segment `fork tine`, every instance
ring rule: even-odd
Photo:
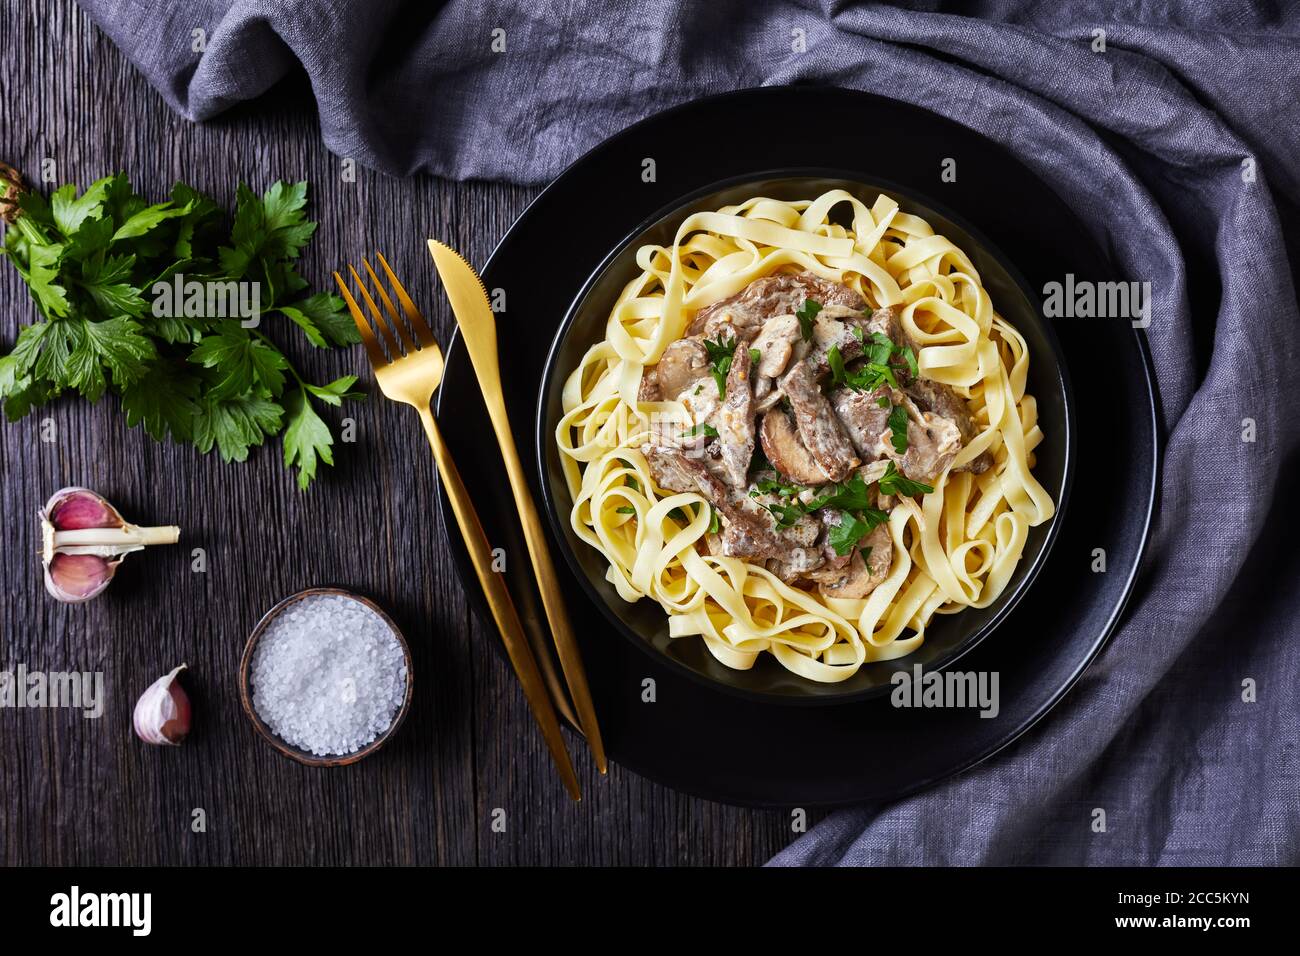
[[[434,340],[434,336],[425,319],[409,296],[389,265],[381,252],[376,251],[377,258],[393,286],[394,289],[412,327],[420,338],[422,344],[431,344]]]
[[[353,266],[349,265],[350,273],[367,305],[378,336],[389,350],[394,362],[404,357],[404,353],[393,329],[388,325],[368,291],[364,282]]]
[[[404,347],[408,354],[417,350],[416,344],[411,340],[411,336],[386,291],[383,284],[375,273],[367,259],[363,257],[363,265],[384,305],[390,319],[390,327],[396,330],[396,334],[402,341]]]
[[[387,365],[387,360],[374,335],[370,326],[341,276],[336,270],[333,274],[362,340],[373,368],[377,370]]]

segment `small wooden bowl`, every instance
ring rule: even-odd
[[[321,767],[336,767],[352,764],[380,749],[399,729],[408,712],[413,692],[413,667],[409,646],[402,632],[385,612],[370,599],[344,589],[324,587],[307,589],[285,598],[268,611],[254,628],[245,647],[240,664],[240,696],[243,708],[259,735],[284,755],[306,765]],[[256,646],[268,627],[284,610],[306,598],[319,595],[331,595],[342,596],[365,605],[379,616],[389,627],[402,650],[406,668],[406,692],[402,703],[389,728],[360,750],[343,755],[316,755],[291,745],[276,734],[259,716],[253,703],[250,682],[251,665]]]

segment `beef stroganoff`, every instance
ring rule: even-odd
[[[920,647],[933,616],[991,604],[1005,588],[1024,550],[1028,529],[1051,519],[1055,503],[1031,473],[1040,439],[1035,399],[1025,391],[1030,358],[1021,334],[996,312],[967,254],[883,194],[869,207],[846,191],[833,190],[811,200],[789,202],[762,198],[685,218],[671,247],[647,245],[637,250],[638,275],[624,288],[608,320],[605,339],[592,346],[565,382],[556,437],[572,504],[573,531],[608,560],[607,579],[624,601],[653,599],[665,610],[672,638],[697,637],[727,667],[749,669],[764,652],[806,679],[830,683],[848,678],[867,662],[900,658]],[[851,214],[851,227],[835,223],[830,212],[843,204]]]

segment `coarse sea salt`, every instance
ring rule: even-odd
[[[402,646],[385,620],[366,604],[342,595],[309,595],[277,615],[258,640],[251,667],[250,679],[254,708],[273,732],[290,744],[318,756],[351,754],[370,743],[391,726],[405,698],[408,676]]]

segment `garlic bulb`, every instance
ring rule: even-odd
[[[144,742],[155,745],[179,745],[189,733],[191,722],[191,705],[188,697],[176,677],[187,665],[183,663],[155,682],[141,696],[134,707],[133,720],[135,732]]]
[[[128,523],[115,508],[95,492],[79,487],[67,487],[54,493],[39,514],[42,532],[44,578],[47,591],[58,600],[66,602],[82,602],[95,597],[107,587],[125,555],[150,545],[175,543],[179,538],[179,527],[141,527]]]

